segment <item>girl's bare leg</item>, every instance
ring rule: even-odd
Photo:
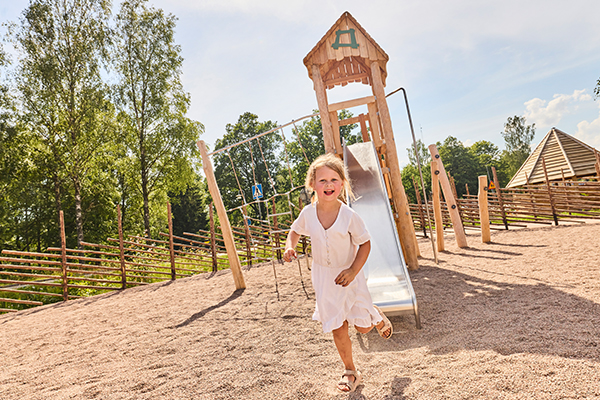
[[[353,362],[352,351],[352,344],[348,332],[348,322],[346,320],[340,328],[333,330],[333,336],[336,347],[344,365],[346,370],[356,370],[355,366]],[[355,381],[355,376],[347,376],[350,381]],[[339,387],[343,390],[343,388]]]

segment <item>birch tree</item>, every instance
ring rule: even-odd
[[[203,131],[203,125],[186,117],[191,98],[183,89],[181,81],[181,68],[183,60],[180,47],[174,41],[176,18],[172,14],[167,15],[160,9],[148,7],[145,0],[129,0],[123,2],[116,18],[116,31],[113,58],[119,80],[115,88],[115,102],[119,111],[118,117],[122,142],[128,152],[127,173],[133,186],[141,197],[145,235],[151,235],[150,208],[152,200],[166,197],[167,191],[176,192],[185,188],[187,183],[192,181],[194,176],[193,163],[198,153],[195,142]]]

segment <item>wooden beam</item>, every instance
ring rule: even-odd
[[[376,103],[367,103],[368,111],[368,117],[370,122],[371,134],[374,143],[376,148],[379,151],[382,147],[384,143],[383,142],[380,126],[380,121]]]
[[[208,155],[207,149],[204,141],[201,140],[196,142],[201,154],[203,168],[211,196],[220,221],[222,234],[226,249],[230,267],[233,276],[236,289],[245,289],[246,287],[243,275],[241,270],[241,266],[236,247],[232,231],[230,224],[215,177],[211,161]]]
[[[372,88],[376,101],[379,112],[386,144],[386,159],[387,165],[390,169],[390,174],[394,206],[399,219],[399,238],[403,247],[405,260],[408,268],[414,270],[419,268],[418,260],[419,250],[413,223],[405,191],[403,186],[395,142],[391,123],[391,119],[385,96],[385,92],[380,68],[378,62],[374,61],[371,65],[372,79]]]
[[[486,174],[478,177],[479,182],[478,199],[480,222],[482,243],[490,243],[491,241],[490,225],[489,216],[487,193],[488,182]]]
[[[359,122],[361,127],[361,131],[363,142],[367,142],[370,141],[368,130],[367,128],[365,114],[360,113],[359,118]]]
[[[354,107],[366,104],[375,102],[375,96],[366,96],[366,97],[350,100],[344,101],[342,102],[329,104],[328,109],[331,112]]]
[[[429,147],[432,159],[438,161],[437,165],[439,173],[438,176],[451,219],[457,244],[461,248],[468,247],[463,225],[458,209],[457,203],[455,198],[446,172],[438,151],[436,145],[432,143]]]
[[[336,155],[341,158],[343,155],[343,150],[341,144],[340,130],[339,127],[337,110],[329,113],[333,135],[334,145],[336,151]]]
[[[369,76],[368,73],[360,73],[362,74],[357,74],[349,76],[342,77],[325,81],[324,84],[327,86],[334,86],[339,84],[343,84],[351,82],[360,81],[364,78],[366,78]]]
[[[438,164],[436,160],[432,160],[430,164],[431,166],[432,190],[432,198],[435,224],[437,251],[440,252],[445,250],[444,235],[443,231],[444,229],[442,213],[441,207],[440,192],[439,177],[438,179],[439,171],[437,164]]]
[[[351,117],[353,118],[348,118],[343,120],[339,120],[338,123],[339,126],[345,126],[355,124],[360,122],[359,119],[359,117]]]
[[[312,77],[318,105],[320,113],[325,150],[328,153],[336,153],[334,142],[332,126],[330,121],[327,96],[325,88],[318,65],[314,64],[312,66]]]

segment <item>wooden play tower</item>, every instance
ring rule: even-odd
[[[387,75],[386,67],[389,57],[383,50],[359,24],[349,12],[345,12],[307,55],[303,61],[314,84],[322,124],[324,143],[326,151],[343,157],[339,126],[360,123],[363,141],[372,140],[378,153],[389,196],[392,201],[396,225],[405,259],[409,269],[417,269],[419,252],[406,194],[402,183],[400,169],[391,121],[384,88]],[[373,95],[332,104],[328,103],[327,90],[339,85],[343,86],[353,82],[359,82],[371,86]],[[338,111],[343,109],[366,105],[369,112],[354,118],[338,121]]]

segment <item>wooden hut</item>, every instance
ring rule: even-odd
[[[408,267],[412,269],[418,268],[418,249],[414,228],[401,178],[399,165],[389,111],[384,88],[387,76],[386,68],[389,57],[349,12],[345,12],[334,24],[303,60],[315,89],[323,129],[324,143],[326,151],[343,157],[340,138],[339,127],[346,124],[360,123],[364,141],[372,139],[380,158],[397,220],[396,222],[402,247]],[[339,85],[343,86],[353,82],[358,82],[371,86],[373,95],[329,105],[327,97],[327,90]],[[338,121],[338,111],[366,104],[369,112],[347,120]]]
[[[572,136],[556,128],[552,128],[523,164],[510,181],[506,187],[512,188],[530,184],[540,184],[546,182],[544,162],[549,181],[576,180],[589,177],[596,178],[597,170],[597,150]]]

